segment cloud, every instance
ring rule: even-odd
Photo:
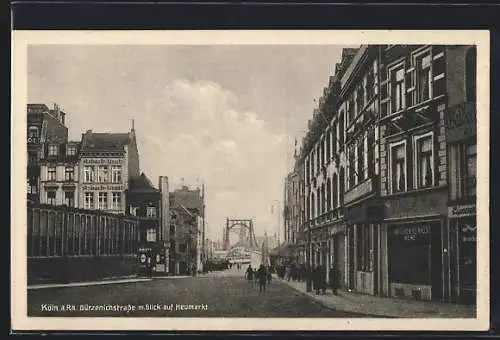
[[[212,237],[219,235],[226,217],[251,218],[256,219],[256,232],[260,234],[274,227],[272,219],[269,215],[271,202],[282,197],[282,184],[287,168],[287,157],[289,136],[283,131],[274,131],[259,116],[257,112],[239,111],[236,95],[213,82],[191,82],[184,80],[176,80],[163,87],[164,93],[148,104],[146,110],[136,118],[142,170],[154,179],[160,175],[168,175],[172,183],[178,183],[182,177],[186,183],[195,184],[197,178],[205,180],[207,191],[207,218],[210,226],[213,226]]]

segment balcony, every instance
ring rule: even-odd
[[[344,204],[348,204],[369,195],[375,191],[376,183],[376,179],[374,175],[373,177],[365,179],[364,181],[358,184],[352,188],[345,192],[344,199]]]

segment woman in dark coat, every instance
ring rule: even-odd
[[[340,273],[334,261],[329,271],[330,288],[331,288],[334,295],[337,295],[337,292],[339,287],[340,281],[339,283],[340,277]]]

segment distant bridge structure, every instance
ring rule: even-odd
[[[234,219],[226,218],[226,225],[224,229],[224,234],[223,247],[226,251],[230,249],[230,234],[235,231],[239,232],[239,239],[235,246],[243,247],[249,250],[260,250],[256,240],[253,223],[253,219]]]

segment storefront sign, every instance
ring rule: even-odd
[[[360,198],[369,194],[373,191],[373,180],[370,178],[359,184],[350,190],[345,193],[344,197],[344,201],[346,204]]]
[[[119,165],[123,164],[123,159],[119,158],[84,158],[83,160],[83,164],[86,165]]]
[[[449,109],[446,115],[445,123],[446,127],[446,139],[449,143],[465,139],[476,134],[476,108],[475,103],[470,102],[458,105],[457,105]]]
[[[460,229],[461,231],[461,239],[462,243],[467,243],[476,242],[476,235],[477,227],[475,223],[474,224],[470,223],[465,223],[463,224],[462,224]]]
[[[82,190],[85,191],[120,191],[120,192],[124,190],[124,186],[122,185],[102,185],[96,184],[98,185],[82,185]]]
[[[471,216],[475,216],[476,214],[476,207],[475,203],[470,205],[459,205],[451,207],[448,208],[448,217],[453,218],[457,218]]]
[[[417,238],[417,236],[424,235],[428,235],[430,231],[429,225],[414,225],[416,226],[412,226],[398,227],[393,229],[392,234],[396,236],[402,236],[405,241],[415,241]]]

